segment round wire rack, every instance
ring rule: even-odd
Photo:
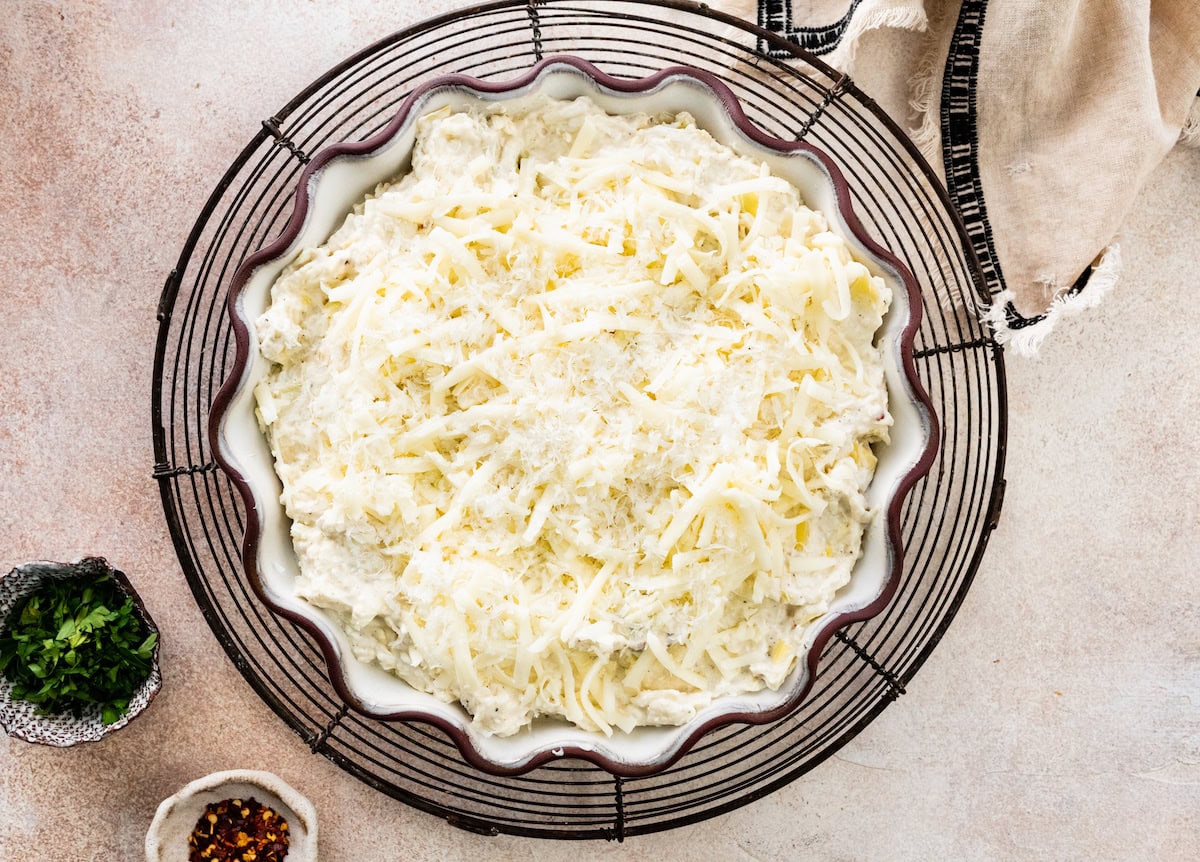
[[[152,402],[155,472],[173,542],[198,605],[226,653],[256,692],[311,748],[368,785],[467,830],[543,837],[619,839],[700,821],[749,803],[796,779],[838,750],[902,694],[949,625],[977,570],[1002,503],[1007,414],[1003,353],[968,308],[987,299],[977,260],[940,183],[899,128],[846,78],[790,43],[751,24],[678,0],[501,0],[427,21],[382,40],[334,67],[267,120],[225,173],[200,214],[161,295]],[[205,428],[211,400],[226,376],[234,351],[224,300],[237,263],[280,233],[290,213],[294,186],[310,154],[333,142],[364,139],[383,127],[412,87],[436,75],[457,71],[482,78],[509,78],[557,52],[578,55],[610,74],[637,78],[680,63],[717,73],[736,91],[748,116],[773,136],[807,140],[832,154],[850,180],[856,211],[871,234],[908,264],[923,288],[924,320],[916,342],[917,367],[941,421],[939,460],[909,496],[904,513],[905,571],[895,598],[880,616],[842,629],[825,647],[814,688],[797,712],[771,725],[729,726],[707,735],[674,767],[650,778],[622,779],[581,761],[561,761],[518,777],[494,777],[467,766],[448,737],[424,723],[382,723],[348,711],[330,685],[321,653],[301,630],[268,612],[254,596],[239,563],[244,514],[238,493],[213,461]]]

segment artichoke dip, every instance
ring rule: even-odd
[[[411,171],[374,191],[321,247],[303,249],[273,285],[270,305],[256,323],[259,350],[274,365],[256,390],[259,420],[270,441],[300,569],[298,594],[337,617],[357,655],[447,702],[460,701],[482,734],[512,735],[538,716],[555,716],[606,735],[643,724],[683,724],[716,697],[779,687],[793,668],[807,628],[849,579],[869,516],[863,495],[876,465],[870,444],[885,440],[890,425],[880,352],[873,342],[891,295],[791,184],[711,138],[688,114],[611,116],[586,98],[566,102],[537,96],[460,111],[441,109],[419,118]]]

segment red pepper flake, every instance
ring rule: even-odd
[[[275,811],[252,798],[244,799],[228,799],[208,804],[188,839],[189,862],[282,862],[287,855],[289,838],[287,821]]]

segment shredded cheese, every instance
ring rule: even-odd
[[[512,734],[544,714],[606,734],[648,724],[684,723],[715,697],[780,686],[794,665],[805,630],[849,579],[869,514],[863,493],[875,469],[870,443],[886,439],[889,423],[879,350],[872,343],[890,299],[886,284],[853,258],[845,241],[778,175],[713,140],[687,116],[607,115],[590,102],[529,98],[462,111],[444,109],[419,118],[411,172],[365,199],[323,246],[303,250],[273,286],[270,306],[257,322],[258,348],[274,365],[256,390],[260,420],[272,446],[300,567],[299,595],[337,615],[358,656],[447,701],[461,701],[484,733]]]

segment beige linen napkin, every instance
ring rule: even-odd
[[[1016,353],[1034,353],[1062,316],[1095,306],[1117,281],[1120,270],[1119,226],[1147,176],[1178,141],[1200,147],[1200,2],[1193,0],[871,0],[711,0],[712,7],[750,19],[800,44],[850,76],[912,134],[924,154],[945,180],[983,266],[993,303],[979,311]]]

